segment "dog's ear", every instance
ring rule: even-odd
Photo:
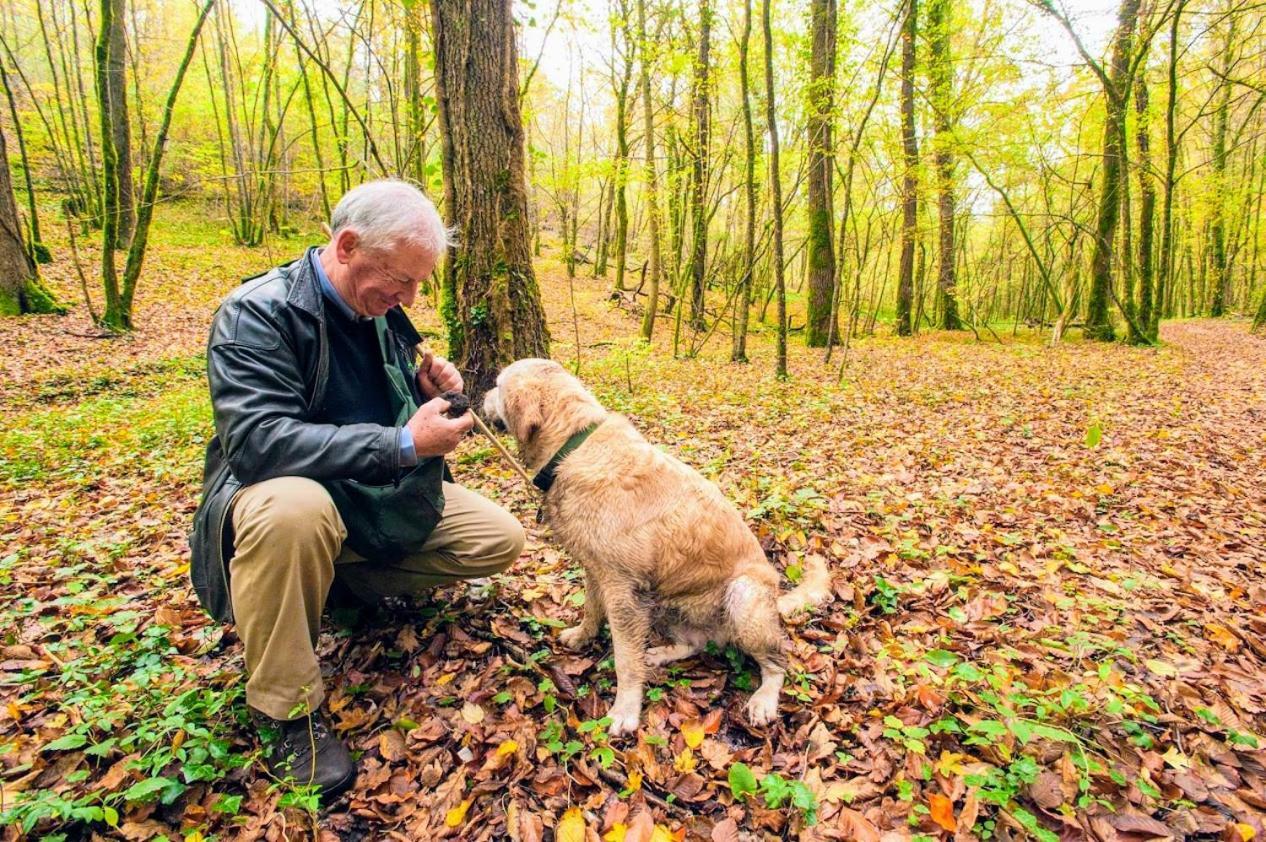
[[[503,404],[508,416],[505,420],[513,436],[521,443],[527,443],[538,434],[543,421],[540,393],[529,387],[516,389],[509,396],[503,392]]]

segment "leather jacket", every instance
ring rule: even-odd
[[[233,621],[227,570],[233,553],[230,511],[233,497],[241,487],[281,476],[301,476],[321,481],[348,479],[375,484],[391,482],[401,475],[399,428],[368,424],[332,425],[310,421],[321,409],[328,380],[329,366],[324,300],[308,254],[301,258],[246,281],[223,301],[214,316],[207,349],[208,375],[216,430],[206,449],[202,497],[190,537],[192,583],[202,606],[215,620]],[[397,356],[393,362],[412,361],[421,338],[403,311],[396,307],[387,313],[388,345]]]

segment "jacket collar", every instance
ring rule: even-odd
[[[318,282],[310,262],[317,247],[310,247],[302,257],[282,267],[281,270],[290,280],[287,299],[288,304],[319,318],[323,315],[322,297]]]
[[[288,279],[287,303],[319,319],[324,319],[324,297],[311,261],[318,258],[314,253],[318,247],[312,246],[307,249],[302,257],[288,264],[281,266],[280,270]],[[399,306],[387,312],[385,317],[389,327],[400,336],[410,346],[417,345],[423,339],[404,312]]]
[[[548,492],[554,483],[556,470],[569,454],[581,446],[584,442],[598,427],[599,423],[593,423],[570,436],[562,446],[538,473],[533,477],[533,484],[543,492]]]

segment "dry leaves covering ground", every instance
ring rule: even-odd
[[[1266,344],[1235,321],[1167,324],[1159,351],[1073,342],[1051,350],[1023,333],[1002,345],[942,334],[858,342],[842,379],[793,341],[792,382],[775,382],[767,336],[754,337],[754,364],[729,365],[721,334],[695,359],[671,359],[667,337],[650,349],[635,344],[636,317],[607,303],[600,280],[577,279],[575,324],[566,280],[547,259],[541,269],[560,360],[572,361],[579,331],[583,376],[609,406],[629,414],[648,436],[713,478],[742,509],[775,563],[792,571],[809,552],[829,560],[837,599],[793,628],[793,667],[776,728],[751,730],[741,714],[755,666],[730,652],[711,652],[658,674],[637,739],[606,742],[601,724],[614,679],[607,643],[573,656],[556,645],[557,629],[579,616],[577,572],[534,521],[531,497],[485,442],[470,439],[454,461],[457,477],[513,508],[533,534],[523,558],[489,589],[446,588],[421,601],[330,621],[320,645],[336,731],[361,753],[357,787],[328,809],[264,777],[241,717],[241,651],[233,633],[207,625],[186,586],[187,532],[210,420],[199,352],[212,303],[267,256],[238,250],[211,261],[173,227],[147,276],[137,337],[93,340],[82,307],[66,319],[5,320],[0,445],[0,578],[7,596],[0,621],[0,777],[4,838],[224,838],[626,840],[997,838],[1266,840]],[[73,290],[70,271],[58,263],[49,274],[62,290]]]

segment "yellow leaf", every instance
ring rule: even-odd
[[[627,826],[623,823],[615,823],[610,831],[608,831],[603,837],[604,842],[623,842],[627,832]]]
[[[465,799],[459,805],[448,810],[445,819],[445,824],[451,828],[455,828],[462,824],[465,819],[467,812],[473,801],[472,799]]]
[[[555,842],[584,842],[586,835],[586,825],[580,808],[574,807],[566,811],[566,812],[555,828]]]
[[[1113,494],[1114,488],[1111,484],[1103,483],[1096,487],[1097,492],[1102,495],[1108,495]]]
[[[497,747],[496,754],[498,756],[503,756],[512,754],[518,750],[518,743],[514,740],[506,740]]]
[[[948,778],[965,772],[965,768],[961,762],[968,756],[966,754],[943,751],[935,765],[936,772],[944,777]]]
[[[1223,626],[1212,623],[1205,624],[1205,631],[1213,641],[1217,643],[1227,650],[1233,652],[1238,650],[1240,646],[1240,642],[1239,638]]]
[[[186,835],[183,842],[205,842],[205,838],[200,830],[195,830]]]
[[[1236,823],[1235,827],[1239,834],[1243,842],[1250,842],[1256,835],[1256,829],[1252,826],[1245,823]]]
[[[637,769],[628,773],[628,789],[633,792],[640,790],[643,782],[643,773]]]
[[[448,673],[440,676],[440,678],[436,680],[436,686],[442,686],[447,684],[453,680],[456,674],[454,673]]]
[[[1165,762],[1173,768],[1180,770],[1184,770],[1190,768],[1190,760],[1175,746],[1171,746],[1162,756]]]
[[[929,796],[929,803],[930,815],[934,822],[947,831],[953,833],[957,828],[957,823],[953,811],[953,804],[950,798],[940,793],[935,793]]]
[[[1155,659],[1146,659],[1145,664],[1152,673],[1162,677],[1173,677],[1178,674],[1178,670],[1172,665],[1166,662]]]
[[[671,831],[661,825],[655,825],[650,842],[673,842],[674,837]]]
[[[702,743],[705,737],[705,732],[702,724],[697,718],[692,718],[682,723],[680,729],[685,741],[686,746],[691,749],[698,748]]]
[[[674,767],[678,772],[687,773],[694,771],[697,766],[697,761],[691,748],[685,748],[677,757],[674,762]]]

